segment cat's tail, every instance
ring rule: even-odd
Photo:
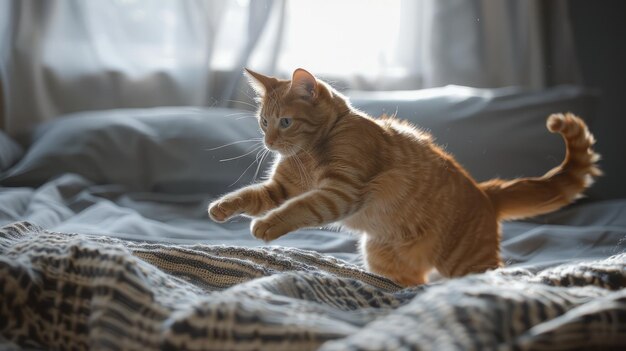
[[[554,211],[570,203],[580,196],[583,191],[592,184],[593,178],[602,175],[601,171],[595,163],[601,158],[591,147],[596,142],[583,120],[569,112],[568,114],[553,114],[547,120],[547,129],[553,133],[560,133],[564,138],[566,145],[566,154],[562,163],[541,177],[521,178],[511,180],[493,179],[479,184],[480,188],[486,193],[491,200],[498,214],[499,219],[517,219],[529,217]]]

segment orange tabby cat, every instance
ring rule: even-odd
[[[260,107],[258,115],[266,147],[277,154],[270,178],[265,182],[246,187],[224,196],[209,206],[209,216],[220,223],[239,213],[255,217],[250,228],[255,237],[269,241],[302,227],[316,227],[336,222],[362,235],[361,245],[367,268],[406,286],[425,283],[427,273],[434,268],[443,276],[454,277],[498,267],[503,265],[499,254],[500,220],[522,218],[554,211],[571,202],[591,183],[591,177],[601,175],[595,164],[599,157],[591,149],[594,139],[581,119],[571,114],[554,114],[547,119],[547,126],[550,132],[563,134],[567,147],[565,161],[541,177],[506,180],[495,179],[478,184],[453,158],[434,143],[430,135],[401,120],[386,116],[374,119],[352,108],[344,96],[303,69],[296,69],[291,80],[280,80],[247,70],[251,84],[259,95]]]

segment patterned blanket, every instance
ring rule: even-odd
[[[366,272],[356,266],[312,252],[281,247],[255,248],[198,245],[181,246],[127,242],[106,237],[54,233],[23,222],[0,228],[0,348],[170,350],[378,350],[421,349],[426,350],[471,349],[528,350],[620,348],[626,345],[626,254],[621,254],[602,261],[573,263],[536,272],[510,268],[403,290],[387,279]]]

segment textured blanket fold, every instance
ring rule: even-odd
[[[318,349],[327,350],[434,349],[581,349],[626,347],[626,254],[620,254],[601,261],[572,263],[532,273],[524,270],[508,268],[405,290],[386,279],[366,272],[357,266],[312,252],[281,247],[255,248],[197,245],[189,246],[135,243],[104,237],[50,232],[24,222],[0,228],[0,346],[49,349],[228,350],[297,350]]]

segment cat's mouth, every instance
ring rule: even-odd
[[[271,151],[281,153],[282,155],[283,148],[281,144],[280,146],[280,143],[271,143],[264,142],[265,148]]]
[[[268,143],[266,140],[264,143],[265,148],[271,151],[278,152],[280,152],[281,148],[279,143]]]
[[[265,143],[265,147],[269,150],[273,152],[276,152],[286,157],[291,156],[297,153],[297,148],[292,146],[281,143],[274,143],[270,145],[267,144],[269,143]]]

